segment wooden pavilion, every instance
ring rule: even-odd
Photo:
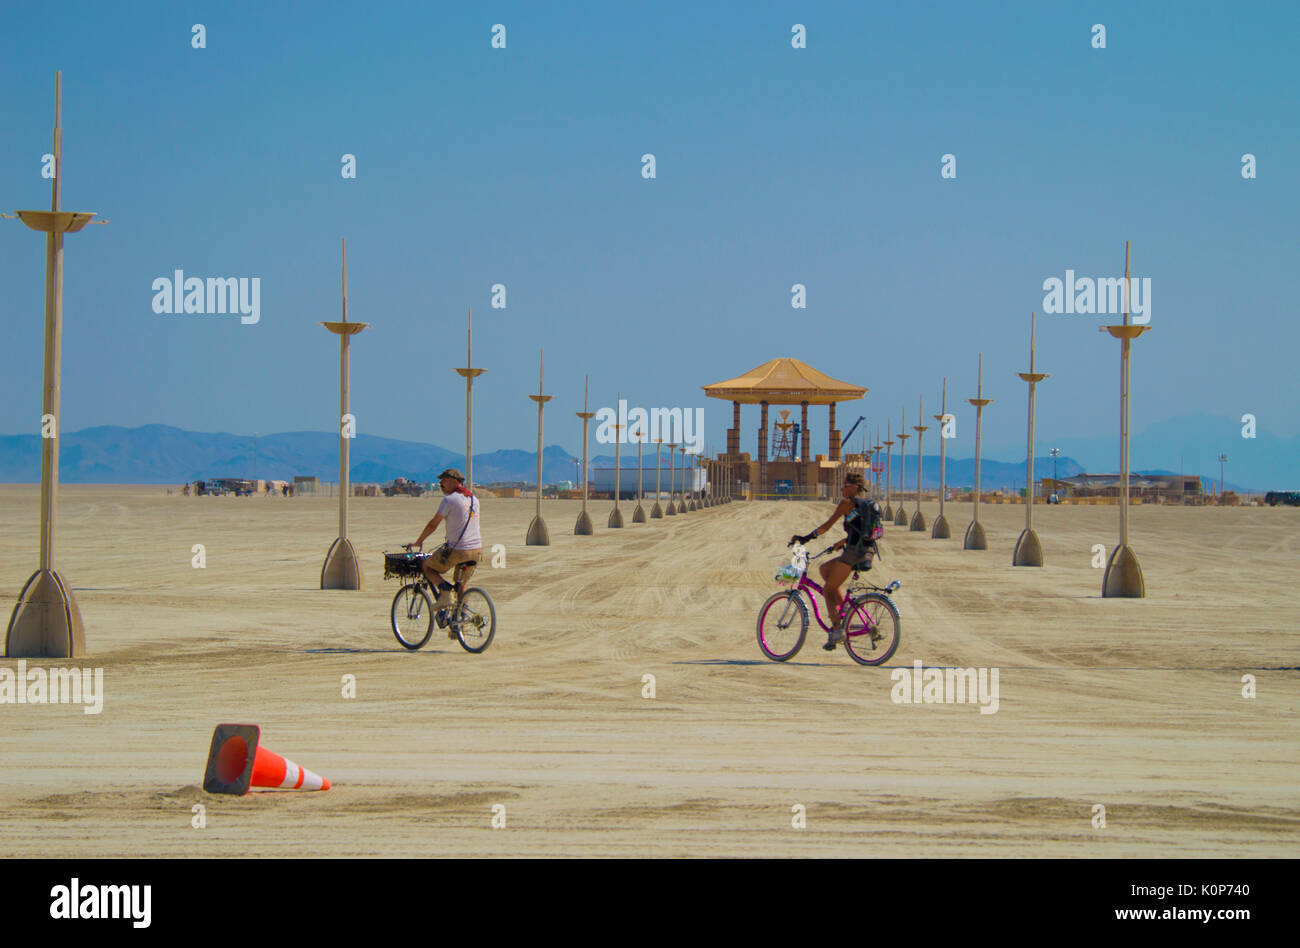
[[[702,387],[707,397],[730,400],[733,406],[733,426],[728,430],[726,454],[718,460],[729,461],[743,473],[748,468],[751,497],[773,496],[776,481],[792,481],[793,495],[807,497],[822,495],[821,485],[827,485],[827,497],[831,485],[836,483],[843,460],[840,431],[836,427],[836,403],[861,399],[869,389],[837,380],[796,359],[778,357],[738,377]],[[800,406],[799,451],[797,459],[772,460],[768,452],[769,410],[770,405]],[[741,453],[740,424],[742,404],[759,404],[761,409],[756,458]],[[809,405],[828,406],[827,453],[811,457],[811,435],[808,425]]]

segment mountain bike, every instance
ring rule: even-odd
[[[494,603],[482,588],[472,587],[461,593],[463,570],[472,564],[462,563],[455,567],[453,584],[457,592],[451,605],[440,609],[435,606],[436,595],[431,596],[430,584],[422,569],[423,561],[433,554],[412,552],[408,549],[404,554],[385,553],[384,578],[398,577],[403,581],[393,600],[391,611],[392,630],[398,642],[409,650],[417,650],[427,643],[435,626],[449,629],[449,636],[457,639],[464,649],[472,653],[481,653],[493,642],[496,622]]]
[[[808,609],[804,602],[804,595],[811,601],[817,622],[829,635],[831,628],[821,617],[819,605],[823,587],[806,576],[810,561],[833,551],[833,546],[811,557],[805,551],[797,551],[790,563],[783,566],[775,579],[788,587],[770,597],[760,609],[757,622],[757,642],[765,656],[774,661],[784,662],[796,655],[804,643],[809,624]],[[859,572],[855,570],[845,592],[840,611],[845,650],[859,665],[880,666],[893,655],[900,641],[901,625],[899,609],[889,595],[902,585],[897,579],[882,588],[859,580]]]

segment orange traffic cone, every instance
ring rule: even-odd
[[[205,772],[204,789],[210,793],[245,795],[253,787],[311,790],[329,790],[331,785],[328,780],[259,745],[261,726],[244,724],[220,724],[215,729]]]

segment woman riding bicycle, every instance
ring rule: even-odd
[[[880,521],[880,509],[878,503],[866,497],[865,477],[858,473],[850,473],[845,476],[841,500],[829,518],[807,535],[792,537],[790,543],[799,542],[805,544],[831,528],[838,517],[842,517],[847,536],[833,545],[833,549],[843,549],[841,555],[833,560],[822,563],[819,568],[823,583],[823,593],[832,621],[830,633],[823,649],[832,650],[844,637],[840,609],[842,598],[840,588],[853,571],[870,569],[875,550],[875,529]]]

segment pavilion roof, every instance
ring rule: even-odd
[[[801,361],[791,358],[777,358],[763,364],[736,378],[704,386],[705,396],[743,403],[756,404],[763,401],[773,404],[798,404],[804,401],[814,404],[830,404],[863,398],[868,389],[834,379]]]

